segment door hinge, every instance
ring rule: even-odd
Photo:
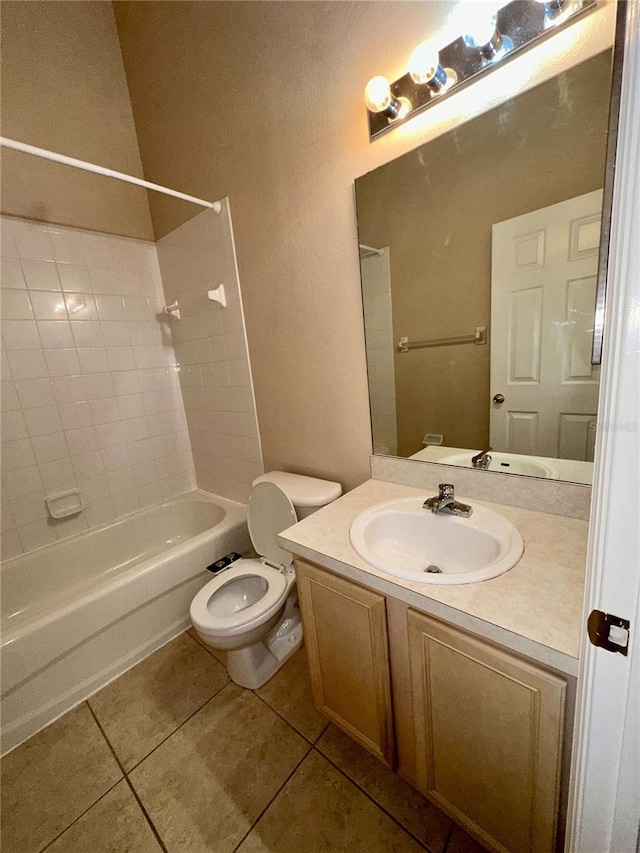
[[[630,622],[617,616],[594,609],[589,616],[587,626],[589,638],[592,644],[612,652],[617,652],[627,656],[629,643]]]

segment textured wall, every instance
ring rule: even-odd
[[[4,136],[138,176],[143,174],[111,2],[88,2],[62,2],[51,0],[47,2],[7,2],[2,4],[1,66],[2,86],[2,132]],[[145,239],[153,239],[146,190],[4,149],[2,153],[2,211],[6,214]]]
[[[265,465],[329,477],[351,487],[368,476],[368,456],[371,448],[353,189],[354,178],[431,138],[462,119],[481,112],[510,93],[555,75],[560,69],[611,44],[613,14],[608,6],[401,128],[370,145],[362,99],[363,86],[372,74],[381,73],[392,79],[404,73],[411,48],[431,34],[441,44],[460,34],[463,9],[450,2],[118,2],[114,5],[141,152],[148,176],[209,199],[230,196]],[[150,199],[157,237],[183,223],[189,214],[168,199]]]
[[[197,487],[233,500],[247,502],[251,483],[263,470],[240,290],[237,272],[229,207],[225,199],[221,214],[206,210],[160,239],[157,245],[162,280],[167,303],[179,302],[181,320],[169,320],[174,345],[195,467]],[[227,307],[207,299],[207,291],[216,288],[224,284]]]
[[[174,353],[166,321],[157,317],[164,303],[155,246],[146,242],[2,217],[2,558],[8,558],[105,523],[193,488],[193,462],[174,362]],[[55,521],[48,517],[44,497],[79,487],[86,509],[78,515]]]

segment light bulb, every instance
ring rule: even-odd
[[[428,42],[423,42],[415,48],[410,57],[408,67],[410,75],[414,82],[420,84],[424,84],[433,79],[439,67],[439,52]]]
[[[403,118],[411,111],[411,103],[405,97],[399,98],[395,97],[391,92],[390,84],[386,78],[382,76],[376,76],[369,81],[365,89],[365,103],[369,111],[373,113],[383,113],[391,121]]]
[[[426,85],[433,94],[440,94],[456,81],[456,74],[450,69],[444,69],[440,64],[439,53],[429,42],[423,42],[411,54],[409,62],[409,73],[413,81],[420,85]]]
[[[560,17],[571,11],[572,4],[567,4],[565,0],[536,0],[539,4],[544,6],[545,15],[545,19],[551,19],[554,25],[559,22]]]
[[[392,103],[392,96],[389,82],[384,76],[376,76],[370,79],[365,89],[364,98],[367,109],[371,112],[377,113],[386,111]]]
[[[496,15],[489,17],[484,14],[480,14],[476,13],[466,28],[465,42],[473,47],[479,48],[485,46],[491,42],[496,32]]]

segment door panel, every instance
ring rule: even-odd
[[[566,681],[541,667],[445,623],[410,609],[408,618],[411,676],[416,742],[416,771],[419,790],[459,822],[491,850],[512,853],[551,853],[554,849],[559,800]]]
[[[385,596],[364,588],[306,561],[296,559],[297,582],[306,641],[314,702],[319,711],[388,766],[393,766],[395,757]]]
[[[599,368],[591,365],[602,190],[590,193],[493,225],[492,262],[491,397],[502,393],[506,400],[501,404],[490,403],[490,445],[499,451],[592,461],[592,441],[569,442],[562,432],[563,420],[566,416],[596,418]],[[520,429],[522,412],[531,415],[527,430]]]

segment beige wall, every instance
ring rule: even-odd
[[[611,53],[607,51],[478,118],[356,181],[359,237],[366,245],[390,247],[394,340],[404,335],[414,340],[473,334],[476,326],[490,326],[492,224],[598,189],[603,187],[609,100]],[[421,449],[425,432],[444,434],[444,444],[455,447],[488,447],[489,431],[490,346],[462,345],[395,354],[398,452],[405,457]]]
[[[368,456],[371,449],[353,188],[353,179],[432,137],[457,120],[486,109],[490,103],[544,75],[553,76],[565,62],[575,62],[577,48],[591,56],[611,43],[611,9],[600,10],[574,27],[400,129],[370,144],[361,94],[368,78],[380,72],[393,79],[403,73],[410,50],[429,33],[446,44],[462,27],[450,18],[454,2],[115,2],[115,10],[143,162],[152,179],[207,198],[230,197],[265,466],[331,477],[350,487],[369,476]],[[168,199],[151,198],[155,233],[160,237],[191,216]]]
[[[2,92],[2,135],[142,177],[142,169],[112,7],[110,2],[61,2],[51,0],[47,2],[3,2],[1,52]],[[2,156],[2,211],[7,214],[149,240],[153,238],[146,191],[104,178],[3,149]]]

